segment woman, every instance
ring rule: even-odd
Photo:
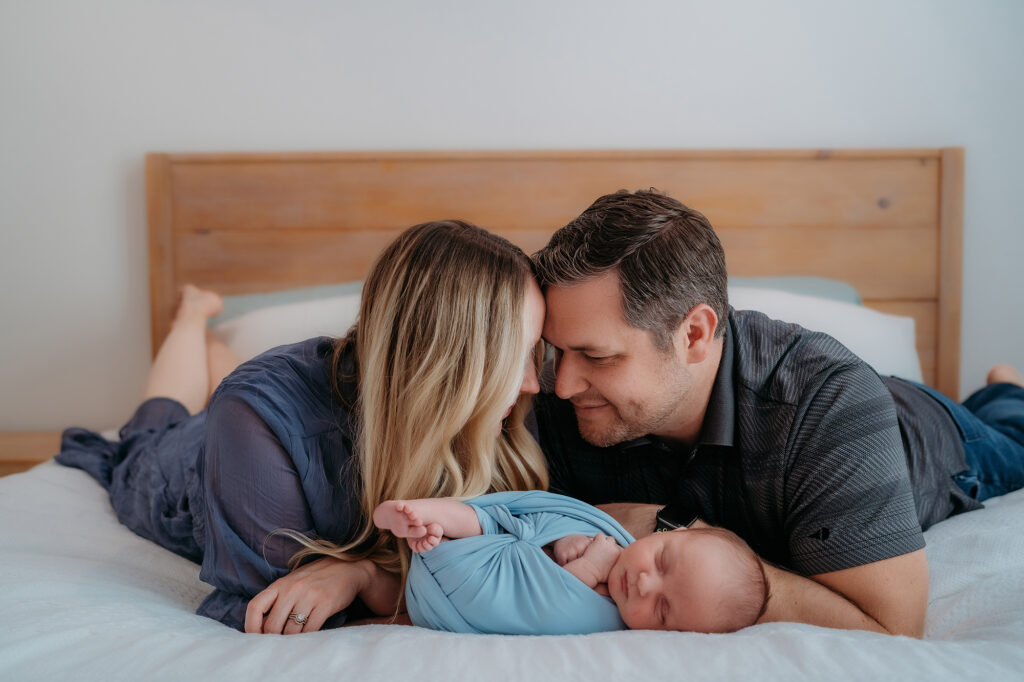
[[[395,614],[400,608],[401,582],[408,564],[408,551],[372,525],[372,511],[382,500],[440,496],[465,497],[496,491],[544,488],[548,484],[544,460],[522,420],[538,387],[536,375],[544,303],[524,253],[505,240],[459,220],[415,225],[397,239],[379,258],[365,282],[358,322],[344,339],[321,338],[275,349],[241,365],[216,385],[233,363],[225,348],[207,335],[204,321],[221,310],[219,296],[186,286],[173,328],[155,360],[142,402],[115,445],[83,429],[67,430],[57,462],[85,469],[108,489],[119,520],[137,533],[203,565],[199,577],[215,587],[197,611],[248,632],[293,633],[337,625],[351,617]],[[288,574],[288,565],[316,555],[327,555]],[[202,410],[207,392],[216,386],[207,410]]]

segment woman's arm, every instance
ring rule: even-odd
[[[290,634],[319,630],[330,616],[347,607],[358,597],[376,614],[383,616],[393,616],[400,611],[402,591],[399,577],[381,569],[369,560],[350,562],[330,557],[324,557],[298,568],[273,583],[254,597],[248,604],[245,620],[245,631],[249,633],[277,633]],[[306,622],[301,625],[288,617],[293,613],[305,616]]]
[[[212,404],[207,416],[207,432],[201,473],[205,505],[203,521],[205,543],[201,579],[217,588],[199,607],[199,614],[210,616],[236,628],[254,632],[291,633],[319,628],[328,617],[349,606],[358,594],[362,575],[354,572],[350,564],[335,573],[326,570],[331,561],[313,561],[290,575],[287,563],[300,547],[295,540],[276,531],[284,528],[311,535],[315,530],[302,482],[292,460],[275,435],[245,401],[233,395],[223,395]],[[304,627],[287,619],[291,611],[256,626],[252,621],[253,608],[249,606],[250,599],[271,589],[289,588],[286,596],[310,586],[324,586],[330,575],[339,577],[334,593],[313,589],[311,599],[323,599],[329,614],[316,609],[317,621],[309,620]],[[296,611],[309,617],[314,605],[302,602],[307,611]],[[274,581],[291,578],[280,585]]]

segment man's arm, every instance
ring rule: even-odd
[[[928,593],[928,568],[900,428],[891,395],[872,369],[858,362],[828,375],[814,393],[801,398],[796,425],[789,437],[781,509],[788,547],[787,565],[833,591],[877,626],[878,631],[918,637],[922,636]],[[778,598],[776,619],[828,624],[835,613],[829,605],[815,604],[805,583],[777,575]]]
[[[659,504],[625,503],[608,503],[595,506],[599,509],[610,515],[630,533],[633,537],[638,539],[654,533],[657,513],[665,505]]]
[[[889,633],[919,638],[923,635],[929,588],[929,575],[926,555],[923,549],[904,555],[838,571],[813,576],[814,580],[841,594]]]
[[[770,593],[767,610],[758,622],[795,622],[841,629],[856,629],[918,637],[922,636],[928,593],[928,570],[924,549],[907,554],[852,568],[817,575],[807,578],[766,563],[765,568]],[[656,513],[662,505],[615,503],[598,506],[625,527],[636,539],[653,533]],[[692,527],[708,527],[704,521],[697,520]]]
[[[925,550],[918,550],[908,554],[838,571],[804,577],[763,561],[769,588],[769,597],[766,611],[758,622],[796,622],[840,629],[853,629],[920,638],[923,634],[928,597],[929,577]],[[692,528],[709,527],[706,523],[698,519]]]

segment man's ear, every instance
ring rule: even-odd
[[[675,343],[677,351],[685,360],[688,365],[703,362],[707,357],[715,341],[714,336],[718,323],[718,316],[709,305],[701,303],[694,307],[686,316],[675,333]]]

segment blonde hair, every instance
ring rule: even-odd
[[[547,488],[548,478],[545,460],[523,421],[530,407],[529,398],[518,396],[525,360],[540,365],[540,348],[527,349],[523,335],[524,303],[532,272],[528,256],[508,241],[463,221],[442,221],[415,225],[396,239],[379,257],[364,285],[358,322],[348,336],[336,342],[333,367],[335,388],[341,387],[341,358],[355,344],[358,393],[354,437],[361,516],[354,535],[341,545],[288,533],[306,547],[293,556],[293,563],[317,553],[347,560],[371,559],[382,568],[405,576],[408,568],[408,547],[373,526],[371,514],[382,500],[433,497],[468,498],[489,492]],[[499,436],[497,428],[513,399],[516,403]]]

